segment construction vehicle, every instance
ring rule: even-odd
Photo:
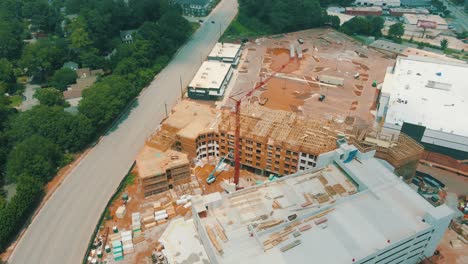
[[[220,160],[217,164],[212,172],[211,172],[206,180],[207,184],[210,184],[216,181],[216,172],[222,164],[226,158],[232,154],[232,152],[230,152],[227,154],[221,159]]]

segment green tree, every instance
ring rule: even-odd
[[[440,42],[440,46],[442,50],[446,50],[448,47],[449,42],[448,41],[446,38],[443,38]]]
[[[90,87],[83,92],[83,98],[79,104],[79,112],[86,116],[96,128],[102,129],[109,125],[119,114],[130,100],[132,98],[137,95],[138,91],[126,80],[122,77],[112,76],[113,77],[108,77]]]
[[[9,155],[6,167],[7,167],[6,171],[7,179],[11,181],[17,181],[23,175],[29,175],[40,180],[44,183],[51,179],[55,174],[62,160],[62,154],[57,145],[56,145],[49,140],[40,136],[34,135],[17,144]]]
[[[0,15],[0,56],[9,59],[15,59],[20,56],[23,45],[22,35],[23,31],[23,27],[21,23],[17,19],[13,18],[6,18]]]
[[[35,77],[37,80],[42,81],[52,74],[54,70],[60,67],[66,59],[65,53],[66,51],[58,47],[54,41],[46,39],[41,39],[35,43],[27,45],[23,53],[20,61],[20,65],[24,68],[27,68],[26,73],[30,75]]]
[[[401,23],[396,23],[392,25],[391,25],[388,32],[389,36],[395,39],[401,39],[402,35],[403,36],[405,29],[404,25]]]
[[[4,251],[16,236],[26,222],[28,221],[29,217],[40,200],[43,194],[43,184],[39,179],[26,175],[22,175],[18,178],[16,193],[12,199],[7,205],[0,209],[0,250]]]
[[[28,111],[23,112],[14,117],[10,123],[10,129],[6,132],[13,142],[19,142],[28,138],[34,135],[40,135],[50,140],[57,145],[64,151],[77,151],[84,147],[90,140],[95,130],[90,121],[82,115],[73,115],[67,112],[63,111],[63,107],[48,107],[43,105],[39,105]]]
[[[50,84],[61,91],[63,91],[71,84],[76,83],[77,76],[76,71],[73,70],[68,68],[61,68],[55,72],[51,79]]]
[[[25,18],[31,18],[31,23],[39,29],[45,32],[53,32],[57,29],[61,19],[59,12],[51,5],[46,1],[24,1],[24,5],[22,9],[22,13]]]
[[[344,23],[341,27],[341,31],[348,35],[359,34],[370,36],[379,37],[382,35],[381,31],[383,27],[384,23],[383,18],[379,17],[365,17],[357,16]]]
[[[34,97],[38,99],[41,105],[50,106],[61,106],[65,105],[65,101],[62,92],[54,88],[44,88],[37,90],[34,95]]]
[[[69,38],[70,40],[70,46],[74,51],[78,52],[91,48],[93,43],[89,36],[87,29],[86,23],[83,17],[80,16],[75,20],[72,23],[70,27],[71,31]]]
[[[0,83],[3,82],[7,87],[11,87],[12,86],[16,83],[13,66],[8,60],[4,58],[0,58]]]
[[[333,28],[338,29],[340,26],[340,20],[338,16],[328,16],[328,22]]]

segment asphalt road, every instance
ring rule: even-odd
[[[133,108],[127,117],[119,124],[117,128],[104,137],[70,174],[56,191],[34,219],[15,249],[10,259],[10,263],[60,264],[67,263],[81,263],[90,239],[98,220],[108,201],[131,166],[138,151],[144,144],[145,139],[156,129],[165,115],[165,103],[170,109],[179,99],[181,94],[180,77],[183,85],[187,85],[198,69],[202,61],[202,57],[206,57],[220,36],[220,31],[224,31],[237,12],[237,0],[223,0],[209,16],[210,23],[204,23],[184,47],[182,47],[170,63],[139,96],[137,106]],[[210,20],[216,21],[213,25]]]

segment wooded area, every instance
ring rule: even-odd
[[[171,57],[193,31],[189,23],[182,17],[180,7],[171,5],[169,0],[128,0],[99,0],[1,0],[0,5],[0,163],[1,185],[16,184],[16,193],[9,201],[4,190],[0,196],[0,251],[4,250],[15,237],[36,207],[42,197],[44,184],[54,177],[59,168],[70,162],[70,154],[79,152],[105,131],[126,106],[152,79],[169,61]],[[66,105],[62,92],[77,79],[75,71],[61,67],[68,61],[76,62],[81,68],[102,69],[105,74],[91,87],[84,91],[77,113],[64,112]],[[21,96],[25,85],[17,80],[32,77],[32,82],[43,86],[34,94],[41,104],[21,113],[11,106],[11,95]],[[132,30],[133,42],[123,44],[119,31]]]

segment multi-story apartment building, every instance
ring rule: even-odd
[[[136,162],[136,167],[139,177],[139,181],[145,197],[149,196],[171,189],[180,184],[186,183],[190,181],[190,164],[186,154],[172,150],[169,150],[164,152],[146,145],[145,145],[137,157]]]

